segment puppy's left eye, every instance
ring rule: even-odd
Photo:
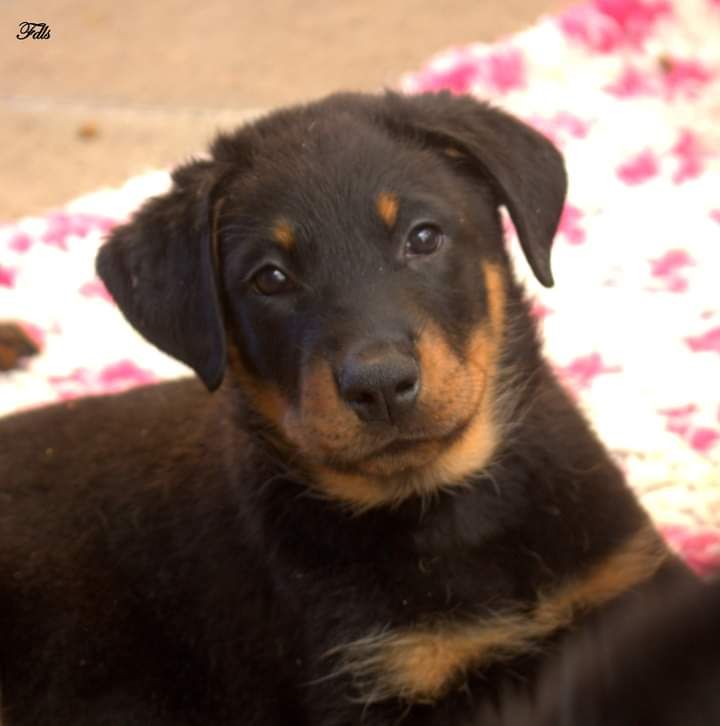
[[[289,276],[281,269],[272,265],[267,265],[259,270],[252,278],[253,285],[256,291],[263,295],[267,296],[276,295],[288,292],[294,288],[293,282]]]
[[[406,254],[413,255],[428,255],[432,254],[438,250],[445,240],[445,236],[437,226],[430,224],[420,224],[413,228],[408,236],[405,247]]]

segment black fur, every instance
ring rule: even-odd
[[[471,723],[478,726],[707,726],[720,723],[720,581],[715,584],[650,588],[634,601],[612,611],[573,637],[556,660],[540,676],[537,692],[532,700],[507,694],[499,713],[490,711]]]
[[[546,596],[585,578],[649,523],[619,472],[543,359],[523,291],[511,275],[497,208],[507,204],[532,268],[542,283],[551,284],[550,248],[566,189],[562,160],[549,142],[516,120],[477,101],[440,94],[411,98],[344,94],[274,114],[214,142],[210,160],[193,162],[175,171],[172,191],[145,204],[129,224],[116,228],[98,256],[98,271],[131,324],[157,346],[192,367],[213,395],[194,379],[59,405],[7,418],[0,426],[0,673],[4,726],[121,724],[127,726],[254,724],[459,724],[502,693],[509,682],[528,684],[562,629],[522,652],[450,674],[449,686],[438,698],[369,697],[343,667],[337,648],[373,634],[483,621],[499,614],[531,615]],[[335,386],[349,366],[380,360],[371,375],[389,376],[383,355],[422,362],[419,351],[427,340],[424,356],[440,356],[420,371],[421,396],[445,390],[446,400],[421,398],[409,421],[359,422]],[[257,273],[270,265],[284,270],[292,284],[279,295],[261,295]],[[410,254],[408,243],[419,224],[441,231],[441,244],[430,254]],[[467,434],[476,420],[499,438],[485,459]],[[437,460],[466,446],[447,466],[471,468],[435,481]],[[686,578],[685,570],[670,558],[657,577]],[[474,386],[482,393],[471,419],[461,413]],[[277,243],[279,219],[292,229],[288,250]],[[398,204],[379,214],[377,196],[386,193]],[[477,413],[490,395],[491,413]]]

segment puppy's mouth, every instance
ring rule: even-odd
[[[431,445],[444,446],[448,445],[461,434],[462,430],[467,426],[467,422],[463,422],[451,428],[449,431],[432,434],[423,433],[425,434],[407,435],[399,434],[386,444],[380,446],[371,453],[365,456],[362,460],[366,460],[386,456],[396,456],[424,447]]]
[[[428,465],[461,436],[469,424],[470,418],[457,424],[447,431],[411,433],[395,432],[384,436],[381,441],[361,452],[345,456],[336,454],[328,464],[334,468],[350,473],[357,473],[375,476],[393,476]]]

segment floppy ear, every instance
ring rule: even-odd
[[[456,150],[493,185],[502,203],[507,207],[518,234],[523,251],[537,279],[548,288],[553,285],[550,258],[551,245],[557,229],[565,198],[567,183],[563,160],[558,150],[543,136],[512,116],[467,96],[455,96],[445,93],[403,96],[389,92],[385,98],[388,125],[405,134],[410,133],[439,148]]]
[[[216,162],[196,161],[177,169],[173,174],[173,186],[169,192],[148,201],[130,222],[115,229],[100,250],[96,260],[97,272],[126,318],[149,342],[191,367],[211,391],[222,383],[226,361],[226,344],[214,260],[214,210],[217,204],[219,176]]]

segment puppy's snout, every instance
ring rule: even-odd
[[[337,381],[340,395],[362,421],[398,424],[414,409],[419,395],[421,386],[419,365],[413,355],[400,349],[395,345],[371,344],[351,351],[346,354],[337,372]]]

